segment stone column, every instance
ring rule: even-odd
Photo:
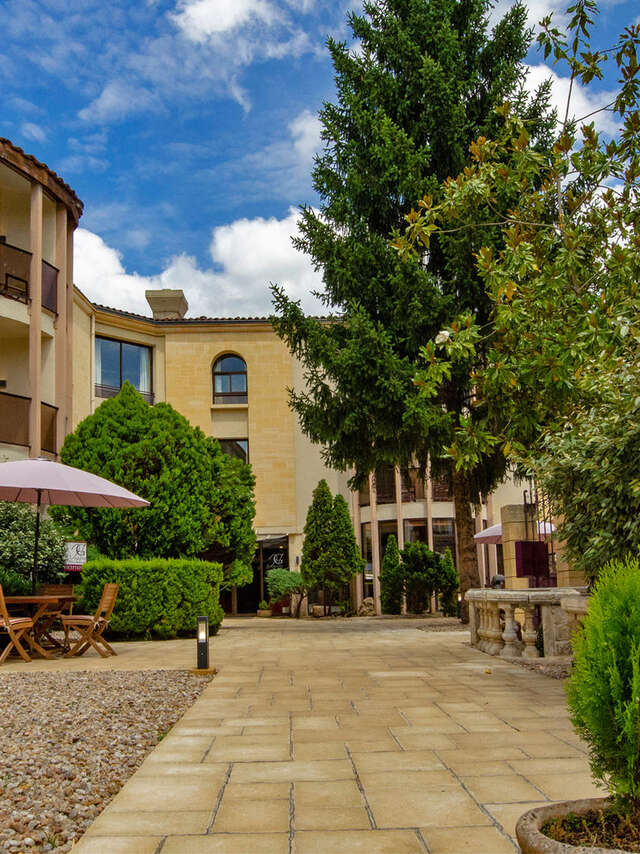
[[[65,385],[67,422],[66,427],[66,434],[74,429],[73,398],[73,320],[74,304],[73,281],[73,241],[74,227],[72,219],[68,217],[67,221],[66,238],[67,242],[66,253],[66,288],[65,292],[67,329],[68,331],[65,350],[66,360],[66,376]],[[90,390],[89,402],[93,399],[93,389]],[[93,349],[95,345],[92,339],[89,346]]]
[[[67,211],[64,205],[58,203],[56,211],[56,265],[58,269],[57,292],[57,316],[55,328],[55,401],[58,408],[56,424],[56,450],[59,455],[65,436],[70,429],[70,414],[67,408],[69,397],[66,386],[67,382],[67,348],[69,340],[69,328],[70,322],[68,318],[67,291],[68,284],[67,273]]]
[[[379,533],[377,513],[377,494],[374,474],[370,472],[369,477],[370,505],[371,535],[372,562],[374,602],[377,615],[381,615],[380,582],[380,560]]]
[[[528,578],[516,578],[515,542],[525,540],[527,535],[524,505],[519,504],[506,505],[501,508],[502,538],[505,580],[505,589],[528,589]]]
[[[535,606],[528,604],[523,606],[524,618],[522,629],[522,635],[525,646],[523,652],[523,657],[528,658],[536,658],[540,656],[536,646],[537,632],[534,626],[534,620]]]
[[[433,551],[434,545],[433,531],[432,500],[432,482],[430,472],[430,462],[428,459],[427,464],[425,488],[426,492],[426,513],[427,535],[427,543],[430,550]]]
[[[514,614],[515,608],[514,604],[504,603],[503,606],[505,617],[505,627],[502,636],[504,642],[504,646],[500,654],[502,657],[516,657],[520,655],[517,633]]]
[[[486,575],[486,570],[484,558],[484,545],[479,542],[476,546],[478,565],[479,574],[482,588],[483,587],[487,586]],[[482,521],[482,503],[474,505],[474,511],[475,533],[479,533],[483,530]]]
[[[42,249],[43,197],[41,185],[35,182],[31,185],[30,208],[30,245],[31,257],[29,291],[30,303],[29,358],[30,407],[29,428],[30,457],[37,458],[41,453],[41,321],[42,299]]]
[[[355,537],[358,548],[359,554],[362,555],[362,545],[359,490],[351,490],[351,501],[352,519]],[[363,597],[363,575],[360,571],[356,576],[354,581],[355,595],[355,607],[357,612],[362,603]]]
[[[394,468],[395,482],[395,498],[396,510],[397,532],[397,544],[400,551],[404,548],[404,527],[402,497],[402,480],[400,468],[396,465]],[[406,595],[403,591],[401,607],[401,613],[406,615]]]
[[[491,579],[497,572],[497,546],[493,545],[487,547],[489,559],[489,575]],[[487,527],[491,527],[495,523],[493,497],[490,493],[486,497]]]

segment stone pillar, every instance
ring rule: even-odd
[[[31,256],[29,289],[30,305],[29,354],[30,407],[29,428],[30,457],[37,458],[41,453],[41,324],[42,298],[42,255],[43,195],[41,185],[35,182],[31,185],[30,208],[30,246]]]
[[[370,505],[371,535],[372,562],[374,602],[377,615],[381,615],[380,582],[380,560],[379,533],[377,513],[377,494],[374,474],[370,472],[369,477]]]
[[[238,610],[237,586],[233,584],[231,591],[231,610],[232,616],[237,616]]]
[[[64,205],[58,203],[56,211],[56,265],[58,269],[57,292],[57,313],[55,337],[55,401],[58,408],[56,424],[56,448],[58,455],[65,437],[70,428],[70,414],[67,408],[70,395],[67,394],[67,350],[70,334],[68,315],[67,294],[68,281],[67,274],[67,211]]]
[[[497,572],[497,546],[493,545],[487,547],[489,559],[489,575],[491,579]],[[491,527],[495,522],[493,498],[491,494],[487,494],[486,499],[487,527]]]
[[[358,548],[359,554],[362,555],[362,545],[359,490],[351,490],[351,503],[352,519],[355,537]],[[360,571],[356,576],[354,581],[355,605],[356,613],[361,606],[363,598],[363,575]]]
[[[501,508],[502,540],[505,580],[505,589],[528,589],[528,578],[516,578],[515,542],[526,539],[525,507],[521,504],[506,505]]]
[[[499,654],[504,657],[516,657],[520,655],[520,650],[518,640],[514,614],[515,608],[514,604],[505,603],[503,606],[505,617],[505,625],[502,637],[505,645]]]
[[[65,433],[71,432],[74,427],[73,418],[73,314],[74,308],[73,285],[73,240],[74,226],[72,220],[69,216],[67,220],[66,238],[67,242],[66,253],[66,287],[65,291],[66,307],[67,335],[65,351],[66,359],[66,375],[65,386],[67,422],[65,426]],[[92,338],[89,346],[93,349],[95,345]],[[93,389],[91,389],[89,400],[93,400]]]
[[[426,513],[427,535],[427,543],[430,550],[433,551],[434,545],[433,531],[432,500],[432,482],[430,472],[430,460],[427,461],[426,480]]]
[[[486,569],[484,557],[484,545],[478,542],[476,546],[479,574],[482,588],[487,586],[486,573]],[[482,503],[474,505],[474,511],[475,533],[479,533],[483,530],[482,521]]]
[[[534,625],[535,605],[523,605],[524,619],[522,627],[522,637],[525,645],[523,653],[523,657],[528,658],[536,658],[540,656],[536,645],[537,635],[537,631]]]
[[[397,532],[397,544],[400,551],[404,548],[404,525],[402,499],[402,480],[400,468],[396,465],[394,468],[395,482],[395,496],[396,510]],[[406,595],[403,591],[401,607],[401,613],[406,615]]]

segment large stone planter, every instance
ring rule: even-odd
[[[608,803],[608,798],[595,798],[561,802],[532,809],[523,815],[518,821],[516,828],[517,840],[523,854],[630,854],[619,849],[592,847],[574,846],[556,841],[543,834],[540,829],[548,820],[572,813],[580,815],[585,813],[592,809],[600,809]]]
[[[260,617],[271,617],[272,613],[271,609],[258,609],[257,612],[257,616]]]

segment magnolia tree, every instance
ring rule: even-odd
[[[558,532],[574,565],[593,578],[606,561],[640,545],[640,437],[638,430],[640,363],[640,238],[639,225],[640,127],[637,50],[640,39],[640,25],[628,27],[610,51],[592,51],[590,33],[596,8],[593,0],[581,0],[569,9],[568,39],[545,18],[539,40],[545,54],[568,66],[571,77],[570,92],[555,144],[549,152],[535,149],[527,123],[515,114],[508,102],[498,109],[502,129],[491,138],[479,136],[470,147],[473,163],[456,178],[444,181],[439,198],[425,196],[407,218],[406,229],[392,241],[400,256],[429,255],[434,236],[451,247],[488,227],[499,230],[501,241],[477,247],[476,264],[492,305],[490,314],[481,318],[469,309],[423,346],[424,367],[415,377],[424,406],[429,406],[454,375],[464,373],[470,380],[466,409],[458,414],[454,438],[447,450],[457,470],[472,470],[487,453],[498,447],[522,471],[536,475],[563,521]],[[620,131],[614,139],[597,132],[591,115],[571,121],[571,89],[601,78],[606,61],[614,61],[619,71],[619,90],[603,108],[619,117]]]

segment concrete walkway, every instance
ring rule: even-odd
[[[469,649],[466,633],[426,633],[407,620],[310,621],[237,619],[225,621],[221,634],[212,641],[213,659],[221,672],[94,823],[75,849],[80,854],[290,854],[500,854],[519,851],[514,841],[514,822],[529,807],[552,800],[598,795],[590,780],[585,752],[568,723],[562,683]]]

